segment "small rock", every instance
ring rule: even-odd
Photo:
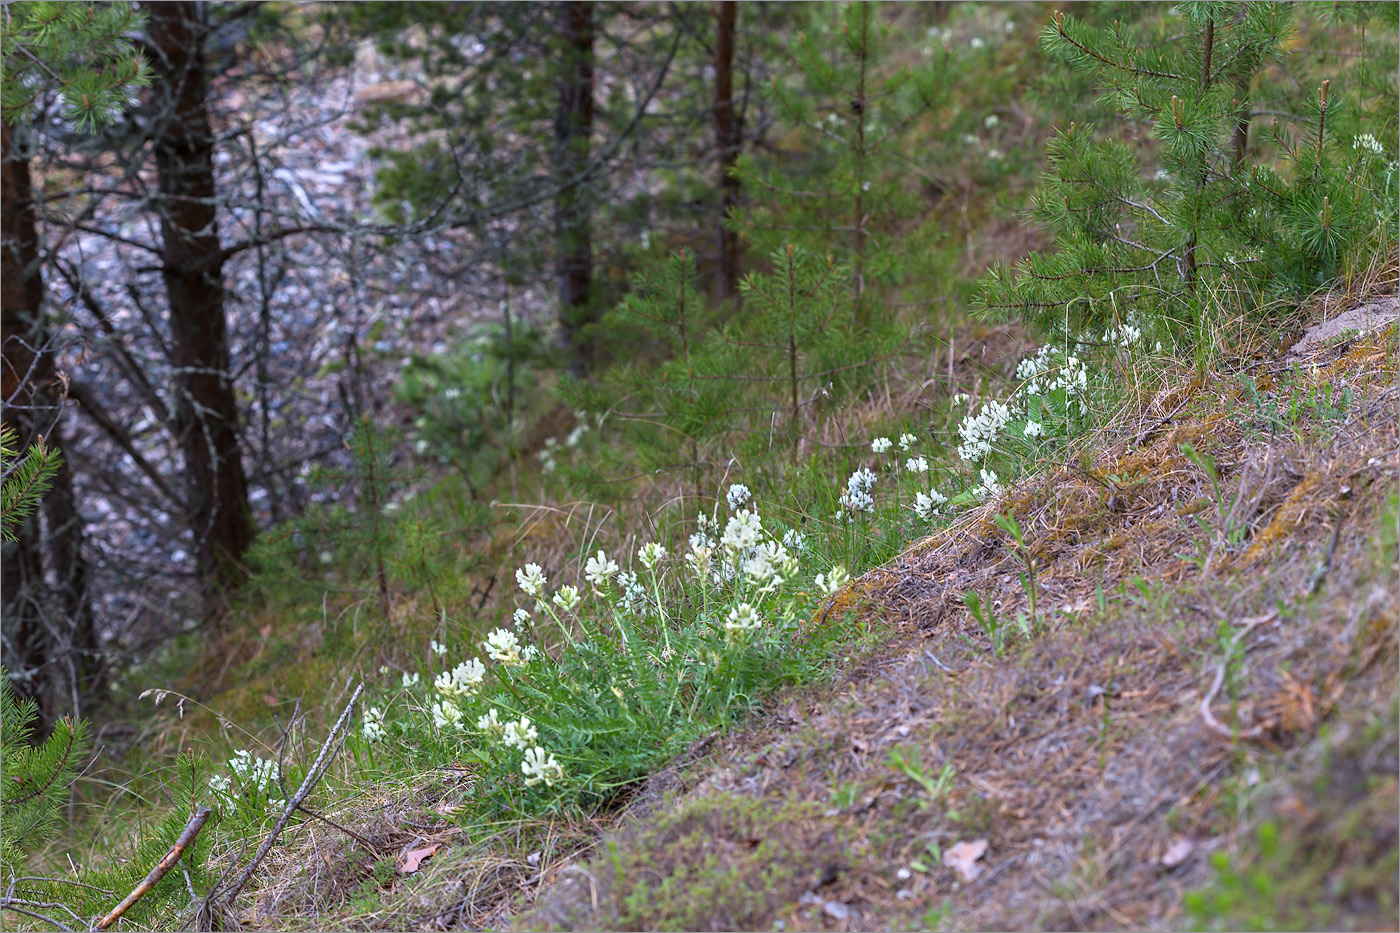
[[[832,919],[841,922],[848,920],[851,913],[850,909],[845,905],[839,902],[830,900],[824,902],[822,906],[823,912]]]
[[[1169,847],[1160,861],[1163,866],[1169,868],[1174,868],[1184,863],[1194,850],[1195,844],[1189,839],[1183,837],[1175,840]]]
[[[988,843],[986,839],[980,839],[970,842],[963,841],[952,846],[943,853],[943,864],[954,871],[962,881],[970,883],[980,875],[982,867],[976,863],[988,851]]]

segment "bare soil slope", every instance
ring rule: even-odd
[[[535,907],[514,920],[518,929],[881,929],[1294,928],[1395,929],[1397,904],[1397,396],[1396,327],[1309,344],[1304,359],[1268,359],[1161,395],[1140,422],[1122,426],[1116,441],[1011,490],[996,508],[1018,520],[1026,546],[1018,549],[987,509],[957,522],[856,584],[840,605],[899,631],[890,644],[821,694],[786,696],[763,717],[654,781],[641,806],[585,861],[555,871]],[[1004,625],[1029,612],[1026,558],[1035,565],[1035,634],[1015,637],[999,659],[965,607],[964,593],[980,593]]]

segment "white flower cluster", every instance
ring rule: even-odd
[[[538,744],[538,730],[528,717],[522,717],[515,721],[501,722],[497,708],[492,708],[477,719],[477,729],[487,736],[499,740],[505,747],[521,750],[524,754],[521,771],[525,775],[527,786],[534,786],[543,780],[549,787],[564,779],[564,772],[553,754],[548,752]]]
[[[929,469],[929,464],[926,458],[920,456],[908,458],[905,463],[905,470],[911,473],[926,473]]]
[[[726,502],[731,510],[738,510],[750,500],[752,494],[749,488],[743,484],[732,484],[729,489],[726,495]]]
[[[438,693],[448,700],[453,700],[472,696],[478,691],[484,679],[485,673],[484,665],[475,657],[459,664],[451,672],[445,671],[437,676],[434,681],[434,686]]]
[[[724,626],[727,638],[731,640],[739,640],[744,638],[751,632],[761,628],[762,620],[752,605],[746,602],[741,602],[729,614]]]
[[[744,554],[757,546],[762,535],[761,516],[755,511],[740,511],[729,518],[720,543],[732,553]]]
[[[521,590],[528,596],[539,596],[547,583],[547,579],[539,565],[534,563],[527,563],[524,568],[516,570],[516,579]]]
[[[361,734],[366,741],[372,743],[381,741],[387,737],[387,731],[384,726],[383,719],[383,710],[375,705],[365,708],[361,730]]]
[[[644,568],[651,570],[666,557],[666,548],[658,542],[649,542],[638,551],[638,557]]]
[[[1105,331],[1103,338],[1103,342],[1110,345],[1116,343],[1120,348],[1127,349],[1141,341],[1142,333],[1141,329],[1130,322],[1125,322],[1112,329]]]
[[[871,446],[872,451],[877,454],[883,454],[889,451],[894,443],[887,437],[877,437],[872,441]]]
[[[930,489],[928,493],[920,492],[916,493],[912,509],[922,520],[931,521],[949,500],[935,489]]]
[[[914,434],[904,433],[899,437],[898,442],[900,450],[904,452],[909,452],[918,439]]]
[[[464,714],[460,707],[450,700],[434,701],[431,710],[431,715],[435,727],[441,730],[446,729],[462,729]]]
[[[993,499],[998,498],[1004,494],[1004,487],[1000,484],[998,475],[992,470],[982,468],[980,472],[981,484],[972,490],[973,495],[979,498],[986,498]]]
[[[255,790],[258,795],[266,795],[280,780],[280,771],[276,761],[255,756],[245,748],[236,751],[227,763],[241,790]],[[222,794],[229,794],[234,787],[230,776],[218,775],[209,780],[209,789]]]
[[[835,565],[831,570],[824,574],[818,573],[814,579],[814,586],[826,595],[833,595],[849,582],[851,578],[844,565]]]
[[[1385,156],[1385,151],[1383,145],[1379,142],[1375,136],[1369,133],[1365,133],[1355,137],[1353,145],[1356,150],[1361,151],[1365,151],[1376,156]]]
[[[557,469],[557,454],[559,447],[558,439],[552,436],[545,439],[545,447],[536,454],[536,458],[540,461],[542,472],[547,474],[552,473]]]
[[[610,577],[619,571],[619,565],[600,549],[594,557],[589,559],[585,566],[585,579],[596,588],[605,584]]]
[[[552,787],[555,783],[564,779],[564,772],[553,754],[538,746],[534,746],[525,750],[524,758],[521,768],[527,786],[534,786],[542,781]]]
[[[839,500],[842,510],[837,517],[839,521],[848,514],[852,517],[859,512],[873,513],[875,504],[871,492],[878,478],[874,473],[862,466],[850,475],[846,483],[846,487]]]
[[[631,571],[623,571],[618,574],[617,579],[623,608],[629,612],[634,612],[638,607],[647,605],[647,590],[636,573]]]
[[[1024,383],[1013,398],[1013,404],[1023,404],[1026,398],[1042,396],[1050,392],[1065,390],[1066,401],[1077,398],[1081,415],[1087,414],[1088,368],[1078,356],[1049,346],[1040,348],[1034,356],[1023,359],[1016,369],[1017,378]],[[1119,330],[1120,345],[1126,348],[1141,339],[1141,330],[1131,324],[1123,324]],[[1105,333],[1105,342],[1113,342],[1113,332]],[[1026,435],[1031,437],[1042,436],[1029,429]],[[1059,357],[1064,362],[1056,364]]]
[[[577,588],[571,585],[562,585],[552,598],[552,603],[564,612],[569,612],[577,608],[581,601]]]
[[[962,442],[956,450],[963,461],[971,463],[980,463],[991,453],[993,445],[998,438],[1002,429],[1012,419],[1012,413],[1008,406],[995,400],[990,400],[976,416],[969,416],[962,421],[957,430]]]
[[[522,645],[515,633],[509,629],[499,628],[489,634],[483,646],[491,659],[509,667],[524,667],[537,656],[538,650],[532,645]]]

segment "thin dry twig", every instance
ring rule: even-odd
[[[359,684],[331,731],[301,785],[286,805],[272,831],[262,844],[248,865],[234,883],[224,899],[226,904],[231,904],[244,887],[274,844],[295,810],[299,807],[318,782],[329,761],[331,750],[348,719],[356,702],[364,690],[364,684]]]
[[[182,832],[170,849],[156,864],[139,884],[114,908],[97,924],[97,929],[104,930],[113,924],[133,905],[163,878],[180,859],[185,851],[193,844],[212,812],[209,807],[200,806],[190,818]]]

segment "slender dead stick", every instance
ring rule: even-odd
[[[97,929],[104,930],[113,924],[133,905],[163,878],[180,859],[185,851],[193,844],[212,812],[208,807],[200,806],[190,818],[180,835],[170,849],[156,864],[142,881],[114,908],[97,924]]]
[[[339,734],[349,718],[356,701],[364,690],[364,685],[359,684],[331,731],[301,785],[286,805],[272,831],[262,844],[249,864],[236,880],[224,898],[225,904],[231,904],[249,880],[271,848],[291,817],[318,782]]]

